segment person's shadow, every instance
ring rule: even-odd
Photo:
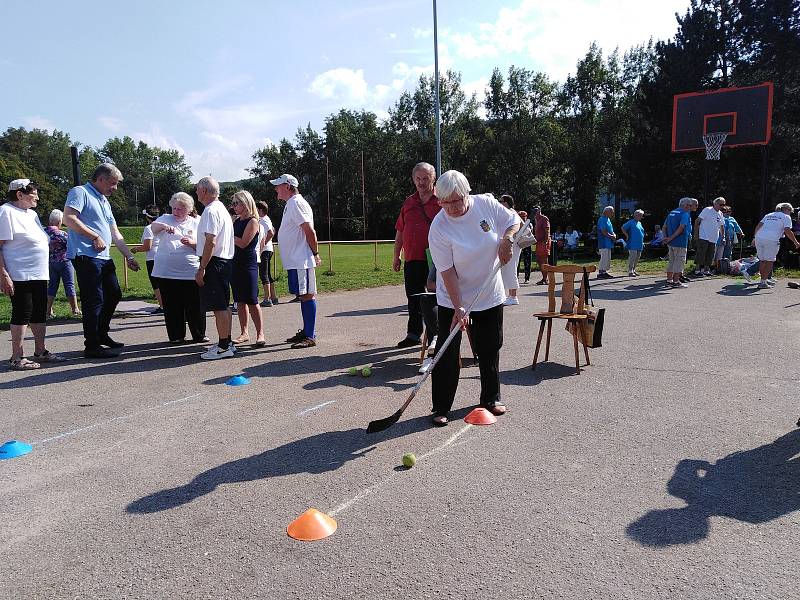
[[[431,428],[430,417],[425,416],[399,422],[385,431],[368,435],[364,428],[325,432],[285,444],[248,457],[225,463],[201,473],[185,485],[159,491],[131,502],[126,508],[126,512],[134,514],[149,514],[171,509],[188,503],[215,490],[220,485],[244,482],[303,473],[318,474],[336,470],[350,461],[363,457],[378,444],[386,440],[416,433]],[[451,411],[451,420],[462,419],[473,407]]]
[[[735,452],[713,463],[703,460],[685,459],[680,461],[666,487],[670,494],[685,501],[688,505],[684,508],[651,510],[626,528],[626,535],[643,545],[655,547],[695,543],[707,537],[710,529],[710,516],[722,516],[753,524],[764,523],[800,509],[800,435],[800,428],[784,435],[773,442],[751,450]]]

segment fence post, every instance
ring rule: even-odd
[[[129,284],[128,277],[128,269],[127,260],[123,260],[123,264],[124,286],[124,291],[128,291]]]
[[[374,242],[374,270],[377,271],[378,269],[378,243],[377,238]]]
[[[334,273],[333,267],[332,250],[332,243],[330,240],[326,242],[328,246],[329,267],[326,273],[326,274],[333,275]]]

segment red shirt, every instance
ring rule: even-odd
[[[431,221],[441,209],[434,194],[426,203],[422,204],[418,191],[405,200],[395,226],[397,231],[402,233],[402,242],[403,254],[405,261],[426,260],[425,250],[428,246],[428,235]]]

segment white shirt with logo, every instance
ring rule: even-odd
[[[308,222],[313,229],[314,225],[313,214],[310,205],[300,194],[296,194],[287,200],[286,206],[278,233],[278,240],[281,258],[284,268],[288,270],[314,268],[315,264],[312,252],[301,225]]]
[[[232,259],[234,254],[234,240],[232,220],[230,215],[221,201],[216,200],[206,206],[200,218],[197,230],[197,241],[196,252],[198,256],[202,257],[206,241],[205,234],[209,233],[216,236],[214,248],[212,255],[227,260]]]
[[[724,218],[721,211],[715,210],[712,206],[708,206],[703,209],[699,215],[700,222],[699,231],[699,238],[716,244],[720,233],[720,228],[724,223]]]
[[[785,234],[784,228],[792,229],[792,222],[790,216],[781,211],[777,211],[768,214],[759,222],[763,225],[759,229],[755,236],[755,240],[772,241],[778,242]]]
[[[175,228],[175,232],[171,234],[163,230],[153,238],[158,241],[152,275],[159,278],[183,280],[193,280],[199,267],[200,258],[192,247],[182,244],[180,240],[184,237],[195,239],[197,235],[200,219],[197,217],[187,216],[183,222],[179,222],[172,214],[159,216],[156,222]]]

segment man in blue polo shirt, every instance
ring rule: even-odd
[[[80,291],[83,327],[85,340],[84,358],[107,358],[119,356],[115,350],[125,345],[109,337],[110,322],[122,294],[118,282],[114,263],[110,256],[109,247],[113,242],[124,256],[129,267],[138,272],[139,266],[117,227],[110,204],[106,197],[114,192],[123,177],[118,168],[109,162],[97,166],[88,184],[72,188],[68,194],[64,211],[64,224],[69,228],[66,257],[73,262]]]
[[[608,279],[614,277],[608,271],[611,265],[611,258],[612,252],[616,238],[611,220],[614,215],[614,207],[606,206],[597,222],[598,248],[600,257],[597,279]]]
[[[668,214],[664,224],[663,230],[666,236],[663,241],[668,247],[667,286],[678,288],[688,288],[687,284],[681,281],[686,262],[688,244],[692,234],[692,224],[690,213],[698,208],[698,202],[695,198],[685,197],[679,201],[679,206]]]

